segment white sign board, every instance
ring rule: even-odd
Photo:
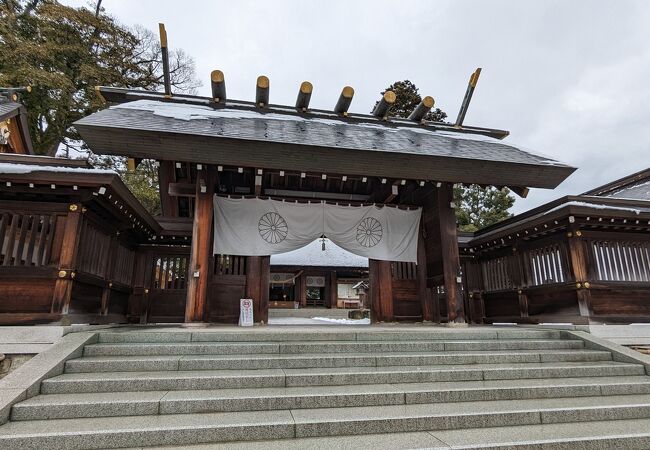
[[[253,299],[240,299],[240,311],[239,326],[253,326]]]

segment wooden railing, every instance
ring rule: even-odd
[[[566,282],[568,277],[566,259],[566,250],[563,243],[555,243],[527,250],[521,252],[521,262],[523,270],[523,286],[536,286],[560,283]]]
[[[111,275],[107,273],[108,265],[107,263],[110,256],[112,238],[109,234],[100,229],[88,220],[83,220],[81,227],[81,234],[77,260],[77,269],[78,271],[104,278]]]
[[[618,241],[599,239],[590,240],[590,248],[592,259],[594,262],[593,275],[596,280],[603,281],[650,282],[650,241],[636,241],[630,240]]]
[[[219,276],[224,275],[246,275],[246,256],[224,255],[215,255],[213,267],[214,267],[213,275]]]
[[[535,247],[527,248],[521,251],[482,260],[480,263],[483,280],[483,291],[488,292],[493,292],[553,284],[563,283],[569,280],[566,247],[564,243],[559,242]]]
[[[118,245],[116,250],[115,257],[116,263],[114,267],[114,272],[112,277],[113,281],[127,285],[132,285],[134,274],[135,259],[136,253],[135,251],[128,248],[123,245]]]
[[[561,230],[552,235],[506,247],[481,252],[475,260],[465,264],[467,268],[468,303],[480,299],[483,318],[487,321],[568,321],[576,323],[588,323],[591,319],[605,322],[650,321],[650,303],[647,299],[650,291],[650,237],[643,233],[591,230],[574,228]]]
[[[186,280],[188,268],[189,256],[185,255],[161,255],[154,258],[154,273],[153,288],[159,290],[182,290],[186,289],[187,280]]]
[[[511,269],[513,266],[511,260],[516,256],[512,255],[508,255],[486,260],[481,262],[481,266],[482,270],[485,289],[488,292],[499,291],[513,288]]]
[[[5,266],[25,266],[38,267],[51,265],[51,256],[56,234],[58,220],[64,221],[65,217],[55,214],[44,214],[12,213],[4,212],[0,218],[0,265]],[[60,235],[58,244],[60,247]]]
[[[417,280],[417,266],[415,263],[407,262],[393,262],[392,265],[393,278],[397,280]]]

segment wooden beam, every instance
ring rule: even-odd
[[[254,196],[258,196],[262,195],[262,189],[263,175],[264,174],[260,173],[261,169],[254,169],[253,173],[254,187]]]
[[[270,278],[270,256],[250,256],[246,258],[246,289],[245,287],[246,298],[253,299],[254,311],[254,321],[260,323],[268,323],[269,292]]]
[[[423,321],[428,322],[433,321],[433,308],[432,299],[428,289],[427,288],[427,282],[428,274],[427,269],[426,246],[423,233],[423,226],[421,225],[418,238],[417,261],[417,283],[418,295],[420,299]]]
[[[169,191],[169,186],[176,181],[176,177],[174,163],[171,161],[160,161],[158,172],[159,174],[159,186],[161,201],[162,215],[165,217],[178,217],[178,202],[177,198],[171,197]]]
[[[172,97],[171,84],[170,71],[169,60],[169,56],[167,44],[167,35],[164,23],[159,23],[159,30],[161,50],[163,69],[164,89],[166,97]]]
[[[527,197],[529,193],[529,189],[527,187],[509,186],[508,185],[508,189],[509,189],[520,197],[522,198],[526,198]]]
[[[371,304],[371,313],[373,322],[389,322],[393,321],[393,298],[391,265],[390,261],[384,261],[369,259],[369,276]]]
[[[342,115],[347,116],[350,105],[354,95],[354,89],[349,86],[345,86],[342,91],[333,111],[338,114]]]
[[[452,207],[453,197],[453,185],[449,183],[444,183],[433,191],[435,209],[433,219],[436,223],[434,228],[439,234],[434,239],[438,238],[443,280],[447,304],[448,322],[465,323],[465,317],[460,280],[460,262],[457,235],[456,217]]]
[[[51,313],[58,314],[67,314],[69,310],[77,252],[81,228],[82,214],[82,206],[79,204],[71,204],[65,221],[65,225],[59,258],[58,277],[55,283],[52,300]]]
[[[384,199],[383,203],[389,203],[397,197],[399,193],[399,181],[395,181],[391,186],[391,193]]]
[[[172,197],[195,197],[196,192],[196,188],[195,184],[191,183],[168,183],[168,195]]]
[[[295,106],[299,111],[306,112],[309,106],[310,101],[313,89],[313,85],[308,81],[305,81],[301,83]]]
[[[301,307],[306,307],[307,295],[306,296],[307,290],[307,283],[306,285],[307,276],[303,270],[299,277],[297,285],[299,290],[297,297]]]
[[[386,91],[383,95],[381,99],[377,104],[373,110],[372,113],[374,116],[386,120],[390,111],[390,109],[396,101],[396,94],[392,91]]]
[[[145,290],[148,294],[147,274],[151,272],[150,262],[152,258],[151,254],[138,247],[135,256],[132,287],[133,289],[128,301],[128,307],[129,315],[141,324],[145,324],[147,320],[147,308],[148,304],[145,300]]]
[[[103,288],[101,300],[101,305],[100,314],[104,316],[108,315],[110,298],[112,290],[112,283],[114,274],[114,270],[116,262],[116,254],[119,241],[117,235],[112,235],[110,239],[109,248],[106,254],[105,260],[103,265],[104,269],[103,278],[107,283]]]
[[[464,120],[476,86],[481,72],[481,68],[477,68],[475,72],[471,75],[469,80],[467,89],[456,120],[455,125],[459,127],[462,126]]]
[[[425,96],[419,104],[413,111],[409,116],[408,119],[417,122],[423,121],[428,112],[431,110],[435,103],[433,97]]]
[[[204,320],[205,316],[209,269],[209,258],[212,251],[213,194],[214,184],[207,170],[201,170],[197,175],[195,204],[188,278],[185,317],[185,322],[200,322]]]
[[[337,274],[336,270],[331,270],[329,280],[330,278],[328,306],[330,308],[338,308],[338,283]]]
[[[259,322],[262,314],[261,307],[261,296],[260,281],[262,270],[262,257],[258,256],[248,256],[246,259],[246,281],[245,294],[247,299],[252,299],[253,303],[253,313],[255,322]]]
[[[582,237],[582,232],[576,227],[571,227],[567,234],[567,244],[572,274],[575,284],[580,315],[588,318],[593,315],[593,310],[591,300],[590,284],[588,279],[589,273],[587,244]]]
[[[260,322],[264,324],[268,323],[269,298],[270,290],[270,256],[263,256],[261,260],[261,267],[260,288],[261,292],[260,303]]]
[[[256,98],[255,102],[257,107],[267,107],[269,103],[270,82],[268,77],[262,75],[257,78],[256,87]]]
[[[219,70],[213,70],[211,73],[211,84],[212,96],[215,103],[226,103],[226,93],[225,78],[223,72]]]

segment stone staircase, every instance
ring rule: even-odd
[[[42,381],[41,394],[13,406],[10,422],[0,427],[0,449],[143,448],[157,446],[204,449],[235,448],[239,449],[432,448],[585,449],[650,448],[650,380],[641,364],[614,362],[611,352],[587,349],[581,339],[562,339],[560,331],[488,328],[449,329],[436,327],[295,329],[256,328],[247,330],[211,328],[207,329],[123,330],[100,332],[98,342],[85,347],[83,357],[66,362],[64,374]]]

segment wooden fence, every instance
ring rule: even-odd
[[[125,322],[132,285],[136,252],[136,246],[100,218],[82,208],[80,204],[0,201],[0,323],[48,322],[62,319],[95,323],[114,321]]]
[[[563,230],[552,235],[478,253],[471,261],[464,264],[467,301],[472,321],[477,322],[571,322],[575,323],[645,321],[650,320],[650,237],[644,234],[584,230],[573,232]]]

